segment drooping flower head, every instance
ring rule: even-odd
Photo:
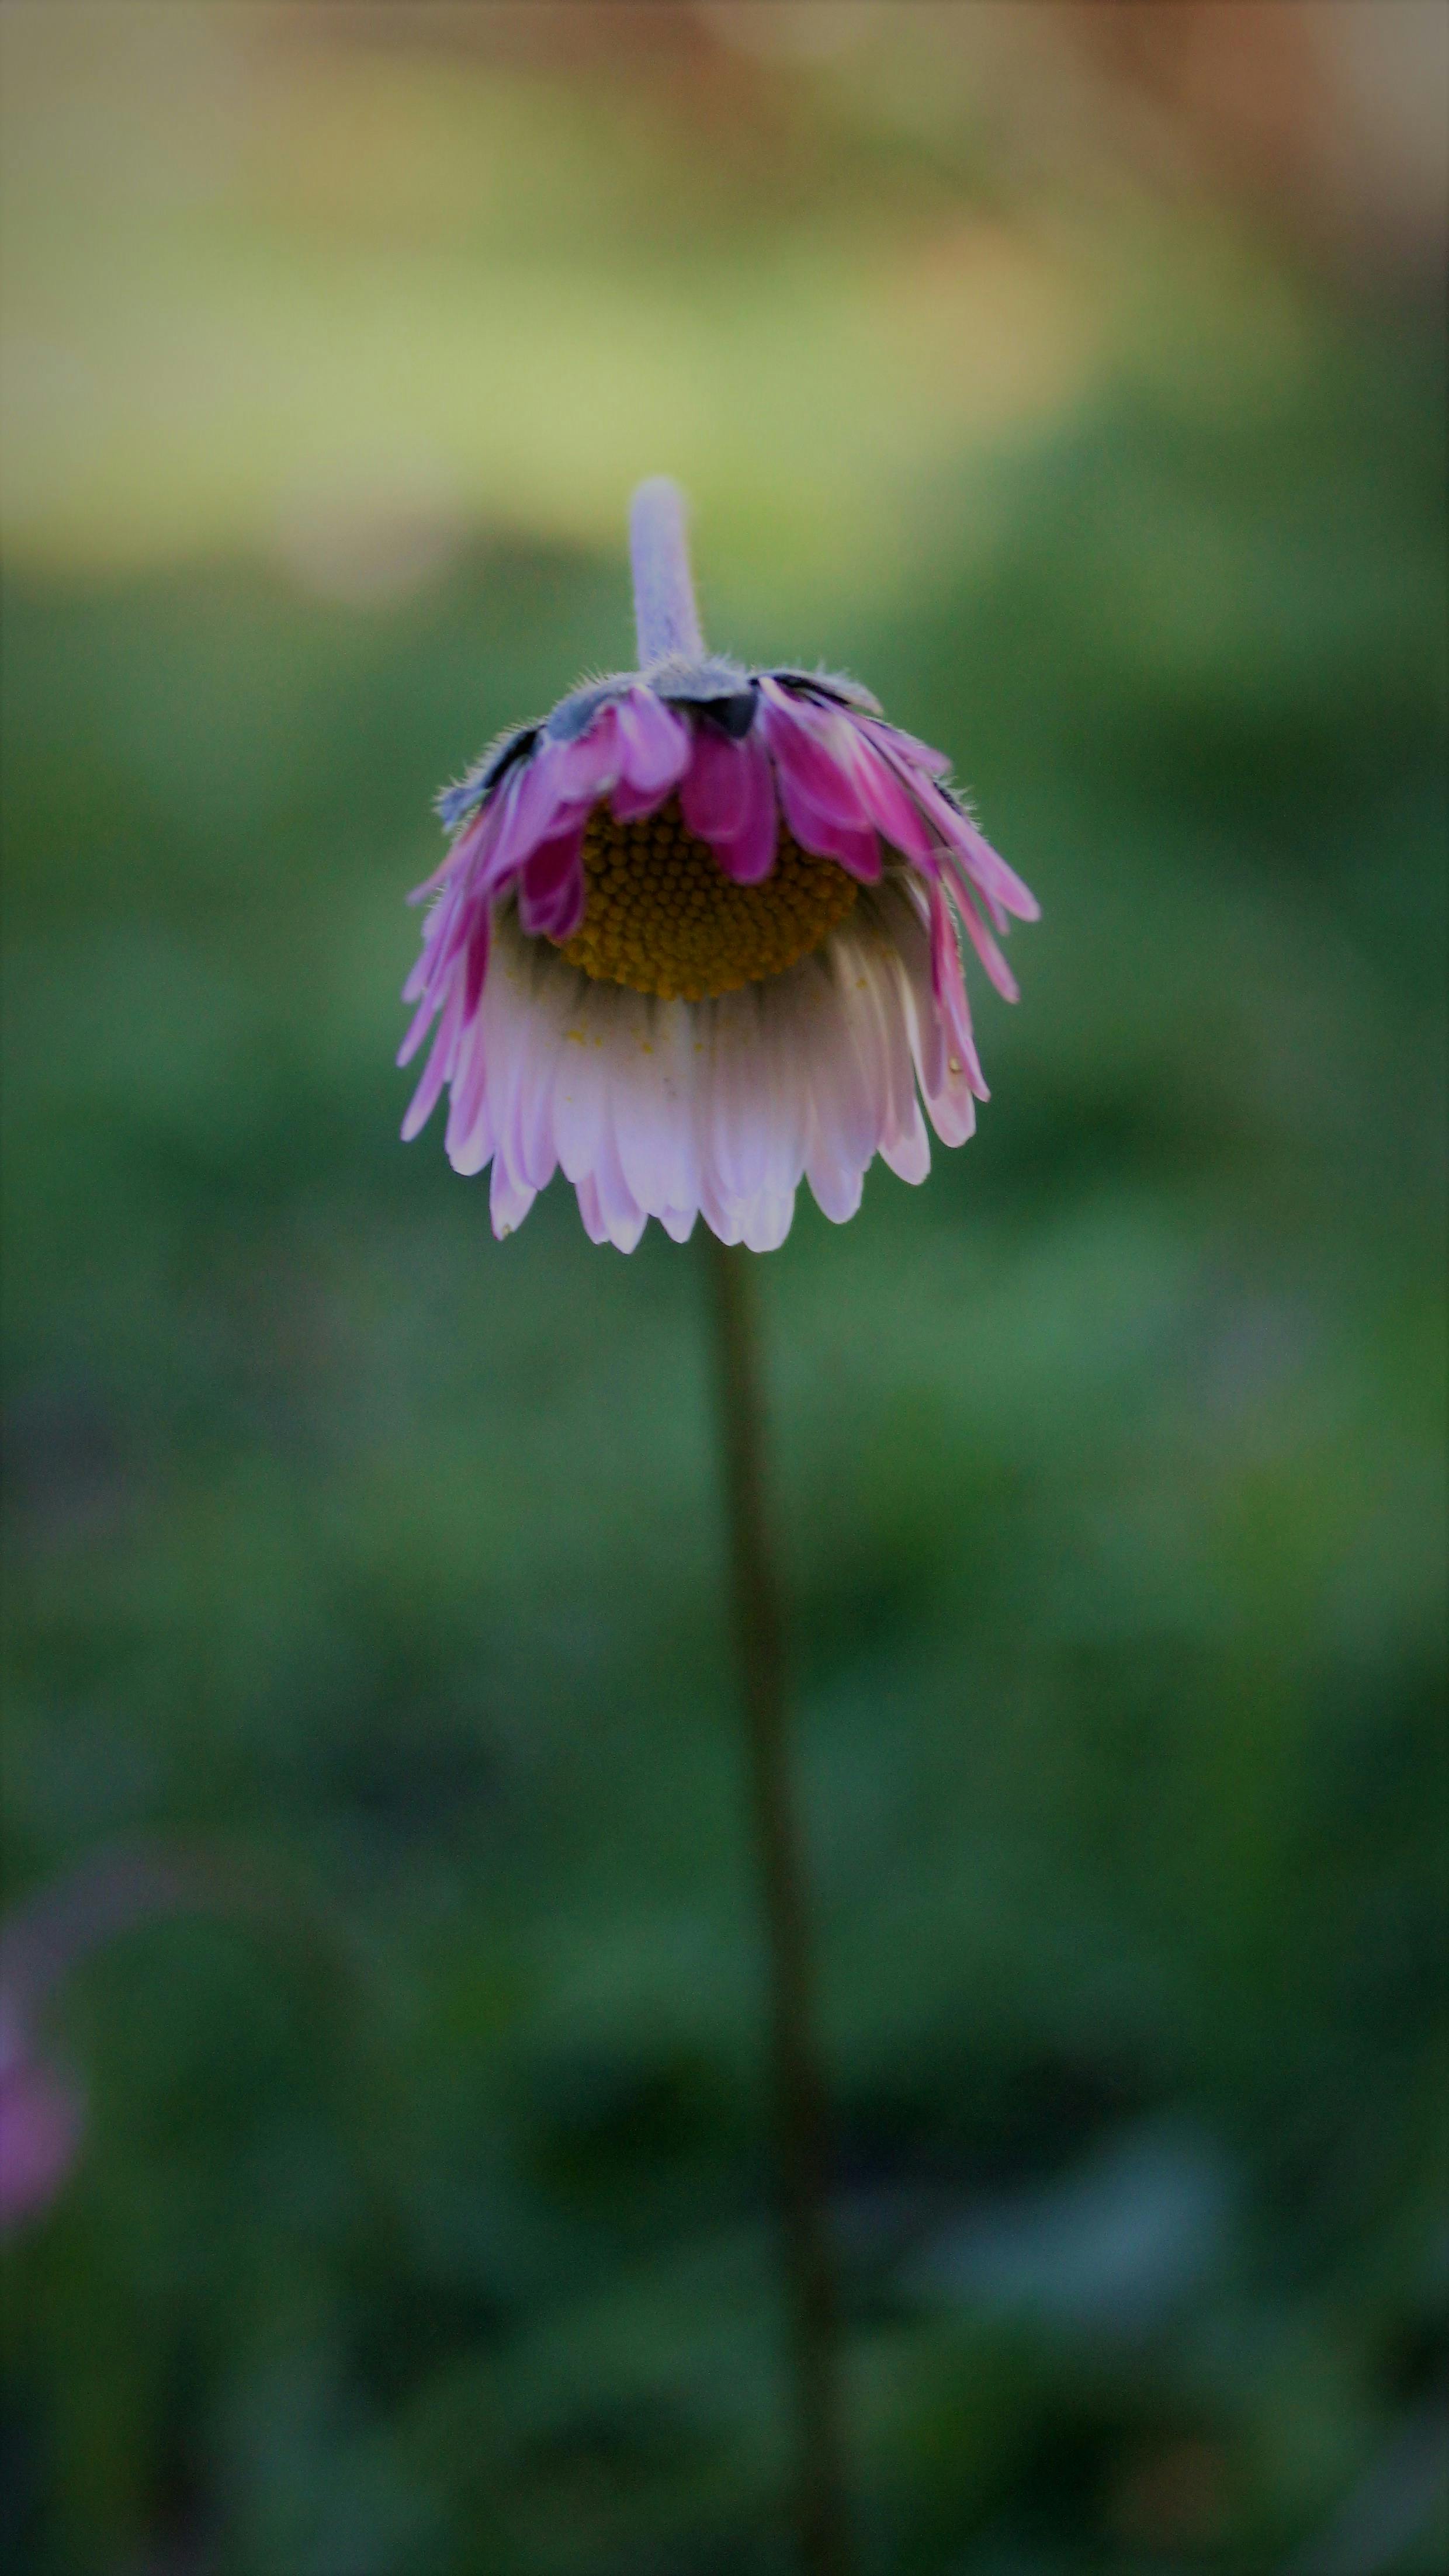
[[[921,1099],[942,1142],[964,1142],[986,1093],[973,1040],[958,938],[963,928],[998,991],[1013,1000],[1016,988],[992,933],[1038,913],[1030,892],[986,843],[946,780],[947,758],[885,722],[875,699],[849,679],[787,668],[755,671],[704,650],[690,585],[682,499],[673,483],[655,478],[634,495],[631,530],[640,669],[577,688],[544,721],[509,732],[437,805],[454,838],[442,865],[412,899],[433,898],[420,955],[403,995],[418,1006],[398,1059],[406,1064],[438,1024],[402,1133],[411,1139],[448,1086],[447,1154],[463,1174],[491,1166],[494,1233],[512,1232],[558,1167],[574,1185],[589,1236],[631,1251],[651,1215],[682,1242],[700,1214],[722,1240],[766,1251],[785,1239],[802,1175],[830,1219],[852,1216],[874,1154],[912,1183],[930,1168]]]

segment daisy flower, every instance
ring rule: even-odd
[[[943,1144],[965,1141],[985,1093],[960,963],[962,930],[1006,999],[1017,992],[993,933],[1038,914],[1033,896],[986,842],[946,780],[947,758],[884,721],[876,699],[848,678],[790,668],[755,670],[705,651],[691,590],[681,494],[662,477],[640,486],[630,512],[640,668],[578,687],[543,720],[509,732],[437,805],[454,838],[441,866],[412,899],[431,900],[419,958],[403,994],[418,1006],[398,1058],[405,1064],[435,1032],[402,1135],[415,1136],[447,1087],[446,1152],[462,1174],[492,1166],[491,1216],[498,1237],[513,1231],[559,1167],[574,1187],[589,1236],[631,1251],[651,1215],[682,1242],[700,1215],[721,1240],[767,1251],[784,1241],[802,1176],[831,1220],[853,1216],[874,1155],[910,1183],[925,1179],[931,1155],[921,1103]]]

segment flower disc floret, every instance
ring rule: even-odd
[[[808,955],[843,921],[855,903],[858,883],[840,865],[804,852],[781,822],[771,874],[757,883],[739,883],[724,873],[711,848],[688,831],[677,795],[647,817],[621,823],[605,804],[595,807],[584,830],[583,861],[587,888],[582,926],[563,946],[564,957],[591,977],[665,1000],[701,1001],[777,976]]]

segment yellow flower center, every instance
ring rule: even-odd
[[[664,999],[701,1000],[780,974],[807,954],[849,913],[856,899],[857,881],[836,862],[805,853],[780,822],[772,874],[760,884],[740,885],[727,876],[709,847],[687,831],[676,796],[646,819],[620,823],[603,804],[592,810],[585,831],[586,910],[580,929],[562,948],[566,959],[596,980],[615,982]]]

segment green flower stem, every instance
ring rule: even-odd
[[[637,645],[641,670],[667,658],[699,659],[704,649],[691,576],[685,500],[679,486],[667,477],[652,477],[635,489],[630,508],[630,541],[635,600]]]
[[[781,1599],[769,1533],[764,1468],[764,1425],[753,1255],[707,1234],[716,1334],[718,1385],[734,1607],[742,1676],[751,1803],[768,1945],[771,2056],[781,2195],[781,2253],[790,2320],[797,2445],[797,2515],[801,2576],[846,2576],[849,2554],[840,2413],[837,2303],[827,2224],[824,2098],[812,2024],[812,1983],[801,1846],[790,1779]]]

